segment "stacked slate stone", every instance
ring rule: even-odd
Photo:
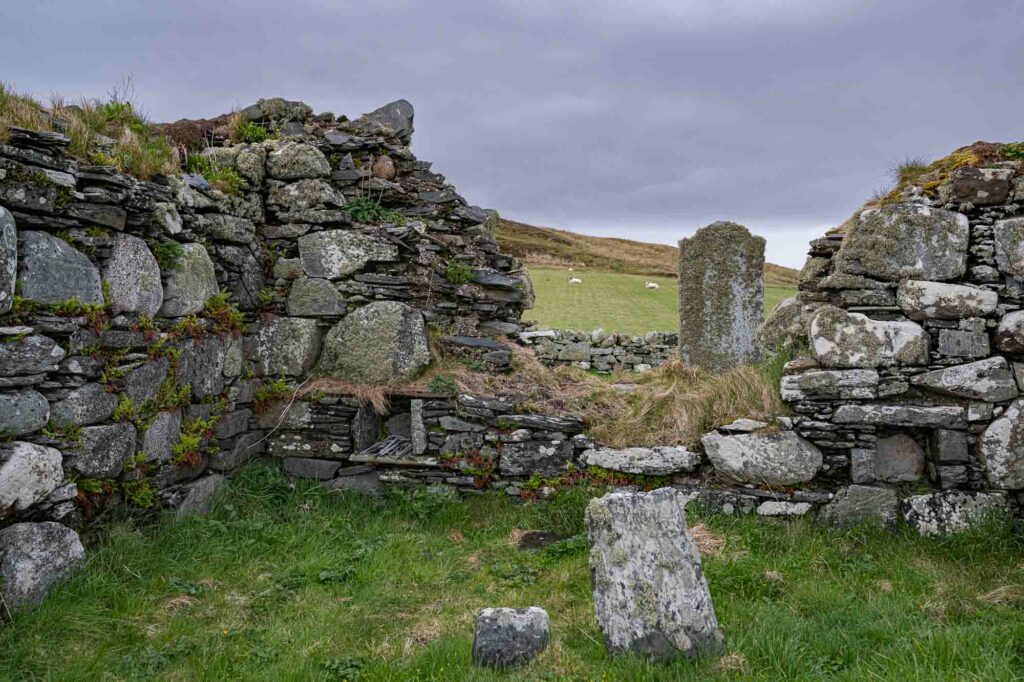
[[[819,480],[833,487],[854,484],[839,496],[894,500],[898,492],[905,517],[927,533],[957,528],[971,514],[1008,508],[1024,487],[1024,424],[1020,391],[1024,384],[1024,182],[1014,163],[1001,162],[988,167],[956,170],[931,195],[914,186],[905,191],[899,203],[862,209],[841,228],[813,242],[801,276],[799,297],[781,305],[762,333],[775,341],[804,335],[811,352],[787,365],[781,387],[783,397],[798,415],[792,419],[796,432],[817,446],[824,455]],[[909,495],[923,483],[943,492]]]
[[[652,331],[642,336],[608,333],[601,329],[590,332],[567,330],[531,328],[519,333],[518,338],[524,345],[532,346],[539,361],[548,366],[566,365],[607,373],[619,368],[641,372],[650,370],[677,356],[678,333]]]

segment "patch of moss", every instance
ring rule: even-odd
[[[473,268],[466,264],[458,261],[450,261],[447,265],[445,276],[447,280],[452,283],[458,285],[474,281],[474,273]]]

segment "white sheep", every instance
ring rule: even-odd
[[[574,277],[570,277],[568,281],[571,284],[582,284],[582,280],[580,278]]]
[[[646,289],[659,289],[660,287],[659,283],[647,281],[644,285]]]

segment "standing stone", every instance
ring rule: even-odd
[[[84,549],[75,530],[54,522],[19,523],[0,530],[0,595],[4,604],[12,611],[36,605],[43,601],[52,586],[70,576],[84,561]]]
[[[112,313],[135,312],[151,316],[156,315],[162,306],[164,294],[159,266],[144,240],[134,236],[125,234],[118,234],[113,245],[110,258],[104,270],[103,278],[108,283]]]
[[[695,236],[679,241],[679,297],[680,317],[679,356],[685,363],[714,372],[758,361],[760,352],[755,342],[755,335],[763,320],[763,272],[765,240],[750,234],[745,227],[730,222],[716,222],[697,231]]]
[[[877,279],[896,281],[906,278],[936,281],[952,280],[961,277],[966,272],[969,225],[967,217],[962,214],[915,204],[897,204],[878,208],[865,210],[853,219],[835,259],[838,272],[855,275],[866,275]]]
[[[359,308],[337,324],[328,332],[316,373],[352,382],[380,384],[412,378],[427,367],[431,358],[423,316],[419,311],[396,301],[378,301]]]
[[[546,611],[538,606],[523,609],[501,608],[483,608],[477,616],[472,652],[474,665],[503,669],[513,668],[526,664],[547,647],[549,636],[549,619]]]
[[[1015,490],[1024,488],[1024,400],[1018,399],[1013,402],[1000,417],[992,422],[981,435],[978,445],[978,453],[986,468],[986,475],[989,482],[994,488]]]
[[[13,511],[22,511],[44,500],[64,482],[61,452],[53,448],[25,442],[0,443],[0,518]]]
[[[182,244],[183,253],[176,266],[168,275],[164,288],[163,303],[159,311],[160,316],[181,317],[201,312],[207,300],[219,291],[213,264],[204,246],[197,243]]]
[[[689,657],[720,652],[724,644],[700,561],[700,555],[687,530],[684,508],[685,497],[672,488],[663,488],[647,493],[615,492],[591,501],[585,511],[591,548],[590,562],[595,610],[609,654],[614,656],[631,652],[653,658]]]
[[[11,309],[17,276],[17,238],[15,220],[5,208],[0,207],[0,314],[8,313]]]
[[[56,304],[75,298],[85,304],[103,304],[100,274],[88,257],[63,240],[44,232],[22,231],[19,235],[20,253],[18,266],[22,297],[41,304]]]

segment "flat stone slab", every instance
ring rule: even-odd
[[[583,452],[579,459],[583,464],[626,473],[653,476],[667,476],[682,472],[691,472],[698,468],[702,459],[700,455],[682,446],[659,446],[652,448],[637,447],[620,449],[606,448],[590,449]]]
[[[910,384],[943,394],[988,402],[999,402],[1016,398],[1018,394],[1018,388],[1010,367],[1004,357],[994,357],[932,371],[911,377]]]
[[[805,400],[838,400],[873,399],[878,397],[879,373],[872,369],[852,369],[848,370],[812,370],[797,374],[782,376],[780,390],[783,400],[790,402]]]
[[[609,655],[614,656],[630,653],[652,658],[690,657],[721,652],[724,645],[696,546],[688,533],[684,508],[686,497],[674,489],[663,488],[647,493],[617,492],[592,500],[587,507],[586,519],[591,547],[590,562],[595,610]]]
[[[812,444],[791,431],[726,436],[713,432],[705,435],[702,440],[707,455],[718,473],[738,482],[773,485],[790,485],[811,480],[822,467],[822,453]]]
[[[957,406],[936,406],[926,407],[907,405],[841,405],[833,415],[832,422],[838,424],[867,424],[937,428],[967,428],[967,414],[965,408]]]
[[[549,639],[549,619],[546,610],[535,606],[523,609],[501,608],[485,608],[479,612],[476,622],[472,652],[472,658],[475,665],[503,669],[518,667],[527,663],[547,647]]]

